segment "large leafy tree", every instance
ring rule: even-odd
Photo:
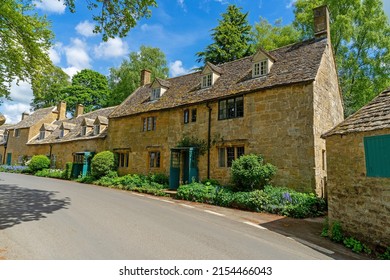
[[[298,0],[295,4],[295,20],[294,25],[301,31],[306,38],[313,36],[313,21],[312,10],[314,7],[326,4],[329,8],[331,16],[331,41],[335,53],[338,69],[341,89],[343,94],[346,115],[349,115],[359,109],[376,95],[390,85],[390,28],[388,20],[383,9],[383,4],[381,0]]]
[[[254,34],[255,48],[258,49],[259,47],[269,51],[274,49],[288,45],[296,42],[300,40],[301,34],[293,25],[282,25],[282,19],[276,20],[274,24],[269,23],[267,19],[260,17],[259,22],[254,24]]]
[[[109,85],[112,92],[109,101],[109,105],[115,105],[119,104],[131,94],[140,84],[140,74],[141,70],[146,69],[150,70],[152,74],[152,80],[156,77],[163,78],[163,79],[168,77],[169,70],[167,66],[166,56],[160,49],[146,46],[141,46],[139,52],[131,52],[128,59],[123,60],[122,64],[117,68],[110,68]]]
[[[84,104],[84,111],[87,112],[97,109],[102,108],[107,106],[107,102],[110,94],[107,78],[103,75],[95,71],[87,69],[85,69],[73,76],[71,85],[62,89],[61,91],[60,100],[67,102],[67,111],[74,112],[77,104]]]
[[[247,19],[248,13],[242,13],[240,8],[234,5],[229,5],[226,12],[222,14],[222,18],[219,22],[219,24],[216,28],[212,29],[212,33],[213,43],[206,47],[205,51],[201,51],[196,54],[198,58],[196,62],[210,62],[214,64],[218,64],[238,59],[244,57],[253,53],[252,38],[253,40],[252,28]]]
[[[21,81],[33,82],[41,77],[43,69],[51,68],[51,63],[48,55],[48,51],[53,37],[49,24],[45,17],[41,17],[33,12],[33,7],[28,1],[18,0],[0,0],[0,97],[9,98],[11,82],[15,79]]]

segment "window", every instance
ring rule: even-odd
[[[192,109],[191,114],[191,122],[196,122],[197,116],[197,109]]]
[[[143,131],[151,131],[156,130],[156,119],[158,118],[154,117],[146,117],[148,118],[143,118]]]
[[[326,170],[326,150],[323,149],[322,152],[322,170]]]
[[[100,132],[100,125],[94,125],[94,135],[98,135]]]
[[[211,74],[204,75],[202,78],[202,88],[210,87],[212,84],[212,74],[210,73]]]
[[[390,178],[390,135],[380,135],[378,136],[364,137],[364,143],[366,166],[366,175],[369,177],[381,177]]]
[[[14,131],[14,135],[15,137],[19,137],[20,135],[20,129],[15,129]]]
[[[160,98],[161,90],[160,88],[154,88],[152,89],[151,100],[155,100]]]
[[[241,95],[240,97],[232,98],[227,99],[219,101],[219,110],[218,119],[220,120],[234,118],[243,117],[244,112],[243,111],[243,98]]]
[[[81,129],[81,136],[85,136],[87,133],[87,127],[86,126],[82,126]]]
[[[65,134],[65,130],[63,129],[60,130],[59,138],[63,138]]]
[[[253,77],[263,76],[267,74],[268,72],[268,65],[267,60],[264,60],[254,64],[253,67]]]
[[[187,109],[185,110],[184,111],[184,122],[185,124],[189,123],[189,110]]]
[[[45,138],[45,131],[40,131],[39,138],[41,140]]]
[[[127,152],[119,152],[118,154],[117,152],[118,160],[118,167],[128,167],[129,163],[129,153]]]
[[[244,147],[242,146],[232,146],[234,147],[219,148],[218,151],[218,166],[221,167],[231,167],[233,161],[243,155],[244,155]]]
[[[160,152],[149,152],[149,164],[150,168],[159,168],[160,166]]]

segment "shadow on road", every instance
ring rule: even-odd
[[[18,185],[14,185],[0,184],[0,229],[8,228],[21,223],[46,218],[46,214],[49,214],[66,207],[70,204],[70,198],[55,199],[56,192],[38,190],[19,187]]]

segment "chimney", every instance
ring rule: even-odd
[[[141,71],[141,84],[139,85],[143,86],[150,83],[151,81],[151,71],[150,71],[146,69],[145,69]]]
[[[73,117],[77,117],[83,114],[84,110],[84,106],[82,104],[78,104],[76,105],[75,116]]]
[[[28,112],[23,112],[22,115],[22,120],[23,120],[30,115],[29,114]]]
[[[66,119],[66,102],[62,101],[57,105],[58,116],[58,120],[61,120]]]
[[[325,5],[318,7],[313,9],[314,17],[314,35],[316,39],[327,38],[330,40],[330,24],[329,11],[327,6]]]

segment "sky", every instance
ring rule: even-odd
[[[234,4],[241,8],[244,13],[248,12],[248,20],[251,25],[258,21],[260,16],[271,22],[283,18],[283,24],[290,24],[293,19],[293,7],[295,0],[196,0],[157,0],[158,8],[151,8],[152,14],[150,18],[140,20],[135,28],[133,28],[125,38],[115,38],[103,43],[101,35],[92,33],[94,25],[92,18],[92,12],[86,9],[87,0],[76,0],[76,13],[70,13],[63,4],[61,0],[44,0],[36,3],[36,9],[38,13],[46,15],[51,23],[55,37],[54,44],[49,53],[50,57],[54,64],[62,68],[68,75],[72,76],[82,69],[91,69],[108,76],[110,68],[119,66],[123,60],[127,58],[130,52],[137,52],[142,45],[159,48],[165,53],[167,60],[171,77],[186,74],[194,68],[201,66],[196,63],[196,53],[204,50],[211,42],[211,30],[217,26],[219,20],[229,4]],[[0,111],[7,119],[6,123],[17,123],[21,118],[21,113],[31,111],[30,104],[33,98],[31,87],[28,83],[22,82],[17,86],[14,82],[11,91],[12,101],[5,100],[0,107]],[[385,10],[390,19],[390,0],[384,0]]]

